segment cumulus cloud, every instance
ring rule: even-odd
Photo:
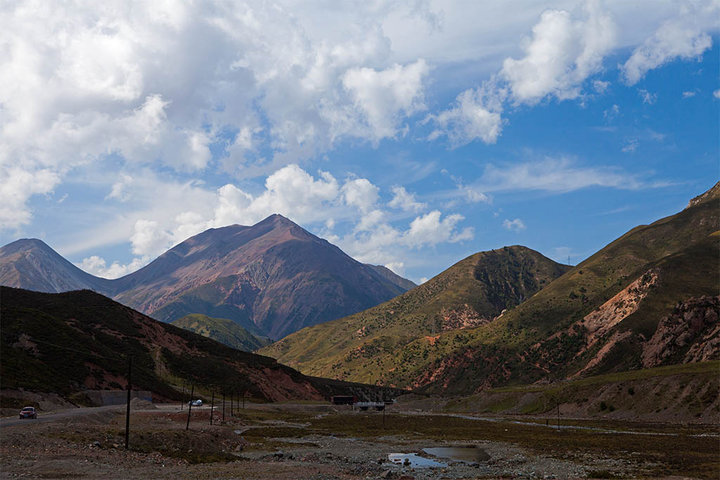
[[[519,232],[526,229],[524,222],[521,219],[517,218],[513,220],[505,219],[503,222],[503,227],[508,230]]]
[[[172,237],[170,233],[159,228],[158,222],[151,220],[138,220],[135,224],[135,230],[133,234],[130,238],[132,245],[132,250],[135,255],[143,255],[156,254],[164,250],[166,246]]]
[[[378,140],[395,136],[397,132],[397,124],[401,115],[407,116],[424,109],[423,96],[423,80],[429,70],[425,61],[421,59],[413,63],[405,66],[396,64],[389,68],[381,71],[377,71],[371,68],[357,68],[349,69],[342,77],[343,86],[350,94],[356,106],[363,114],[363,119],[367,126],[373,139]]]
[[[342,193],[345,203],[349,206],[356,207],[362,212],[367,212],[375,205],[378,200],[378,196],[379,189],[366,179],[360,178],[347,181],[342,188]]]
[[[635,49],[629,59],[623,64],[622,69],[623,78],[627,84],[633,85],[640,81],[648,71],[655,69],[676,59],[690,60],[699,57],[712,46],[712,40],[709,34],[703,30],[709,26],[701,24],[708,19],[717,18],[720,13],[720,2],[706,2],[702,4],[695,2],[688,2],[682,9],[677,17],[662,24],[654,33]],[[717,29],[717,19],[714,26]]]
[[[389,4],[374,12],[373,8],[344,9],[345,20],[368,13],[364,23],[334,35],[303,12],[281,2],[250,3],[236,2],[138,2],[130,6],[109,2],[94,4],[50,4],[39,10],[33,3],[10,3],[1,7],[5,25],[0,35],[3,52],[0,71],[2,115],[0,119],[0,168],[14,167],[19,173],[0,177],[4,189],[19,190],[20,185],[7,185],[13,179],[42,174],[46,180],[14,197],[13,214],[3,213],[0,228],[16,227],[27,222],[31,214],[26,205],[32,195],[49,193],[70,171],[92,164],[151,166],[179,174],[198,174],[214,169],[236,173],[258,158],[263,148],[286,164],[297,162],[333,147],[340,139],[351,138],[374,142],[400,134],[406,118],[425,108],[424,89],[430,66],[423,60],[392,62],[390,44],[381,27],[385,15],[398,9],[410,18],[432,15]],[[214,163],[213,148],[220,151]]]
[[[410,193],[402,186],[392,186],[393,197],[388,204],[389,207],[396,208],[409,212],[417,212],[426,208],[427,204],[416,201],[414,194]]]
[[[458,228],[464,217],[458,214],[443,215],[440,211],[434,210],[426,214],[415,217],[406,228],[391,225],[380,212],[371,213],[369,220],[366,216],[359,226],[352,233],[335,239],[336,243],[345,251],[361,262],[377,264],[390,265],[408,256],[408,249],[417,250],[438,245],[444,243],[457,243],[471,240],[475,237],[472,227]]]
[[[443,219],[440,211],[435,210],[423,216],[415,218],[410,224],[410,228],[403,236],[404,243],[412,247],[418,247],[426,245],[433,245],[444,242],[456,243],[462,241],[473,239],[473,229],[469,227],[459,232],[454,231],[456,226],[464,217],[458,214],[454,214],[447,216]]]
[[[456,99],[453,107],[436,115],[428,117],[427,121],[431,121],[438,127],[429,135],[429,140],[434,140],[442,136],[447,136],[453,147],[458,147],[479,139],[488,144],[494,144],[501,133],[503,122],[501,115],[503,110],[502,101],[505,95],[503,90],[495,88],[494,82],[488,82],[480,88],[467,90],[461,93]]]
[[[329,213],[338,204],[341,192],[339,182],[327,172],[320,172],[320,178],[315,178],[297,165],[290,165],[274,172],[265,180],[265,190],[258,195],[254,196],[229,183],[218,190],[219,201],[211,226],[222,226],[235,223],[251,225],[274,213],[278,213],[301,222],[311,222],[325,220]]]
[[[580,87],[587,78],[601,69],[604,56],[615,46],[615,25],[609,15],[600,9],[597,2],[588,2],[584,19],[573,19],[569,12],[561,10],[548,10],[542,14],[540,20],[533,28],[533,34],[525,49],[525,56],[519,59],[508,58],[504,61],[500,76],[507,81],[513,98],[516,103],[534,104],[548,95],[553,95],[560,99],[576,98],[580,93]]]
[[[609,14],[600,8],[598,2],[588,2],[582,16],[578,18],[566,10],[545,10],[532,30],[532,37],[528,39],[524,48],[525,55],[518,59],[508,57],[504,61],[499,72],[477,88],[466,90],[460,94],[450,108],[436,115],[427,116],[426,122],[433,122],[435,128],[428,137],[431,141],[445,135],[453,148],[478,140],[488,144],[494,144],[502,133],[503,121],[502,116],[506,103],[534,105],[550,95],[560,100],[572,99],[580,96],[583,84],[587,79],[601,70],[603,59],[616,44],[616,31],[615,24]],[[608,88],[607,82],[597,81],[592,85],[600,94]]]
[[[720,99],[720,89],[718,89],[713,92],[713,94],[714,98],[719,99]]]
[[[7,228],[15,228],[29,223],[32,215],[27,205],[27,201],[32,195],[49,193],[60,181],[60,176],[50,169],[43,168],[34,170],[25,169],[7,164],[0,163],[0,196],[3,200],[0,204],[0,229]]]
[[[141,257],[135,258],[129,263],[125,265],[121,264],[117,261],[108,266],[106,260],[96,255],[83,259],[77,266],[83,270],[96,276],[104,278],[113,279],[118,278],[133,272],[146,265],[151,259],[151,257]]]

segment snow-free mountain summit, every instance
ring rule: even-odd
[[[376,305],[406,291],[414,284],[380,267],[366,265],[354,260],[332,244],[311,234],[281,215],[273,215],[253,226],[234,225],[205,231],[177,245],[140,270],[115,280],[97,278],[80,270],[39,240],[19,240],[0,248],[0,285],[49,292],[57,292],[87,288],[94,290],[162,321],[171,321],[193,313],[232,320],[255,334],[278,338],[305,327],[342,317]]]

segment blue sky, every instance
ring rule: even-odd
[[[116,277],[141,267],[175,244],[205,229],[235,223],[251,225],[276,212],[284,215],[364,262],[382,264],[419,283],[474,252],[516,244],[526,245],[558,261],[576,264],[630,229],[682,210],[689,199],[712,186],[719,178],[720,86],[720,1],[519,1],[278,2],[134,2],[80,3],[62,7],[32,2],[4,3],[0,79],[0,245],[25,237],[41,238],[75,264],[96,275]]]

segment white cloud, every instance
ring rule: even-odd
[[[600,94],[604,94],[608,89],[611,83],[607,81],[595,80],[592,84],[595,91]]]
[[[505,219],[503,222],[503,227],[507,229],[512,231],[519,232],[526,229],[526,226],[522,220],[518,218],[513,220]]]
[[[714,98],[719,99],[720,99],[720,89],[718,89],[713,92],[713,94]]]
[[[377,202],[379,197],[378,193],[380,189],[364,178],[349,180],[342,186],[342,193],[345,203],[349,206],[358,208],[363,213],[368,211],[374,207]]]
[[[695,91],[683,91],[682,93],[682,97],[685,99],[694,97],[698,93]]]
[[[603,57],[615,46],[615,25],[609,15],[601,10],[596,2],[588,2],[586,10],[586,16],[582,19],[573,19],[569,12],[561,10],[548,10],[542,14],[540,20],[533,28],[533,35],[525,49],[525,56],[518,60],[509,58],[504,61],[500,76],[508,82],[513,99],[518,103],[534,104],[548,95],[553,95],[560,99],[576,98],[579,94],[582,83],[590,76],[601,70]]]
[[[687,2],[676,17],[663,23],[658,29],[639,46],[635,48],[631,56],[622,67],[623,78],[627,84],[633,85],[640,81],[648,71],[655,69],[676,59],[690,60],[701,56],[712,44],[711,36],[704,30],[710,26],[701,24],[708,21],[717,29],[717,19],[720,12],[720,3],[714,1],[710,2]]]
[[[551,158],[546,158],[538,161],[501,167],[493,165],[488,165],[478,183],[478,187],[488,192],[503,191],[537,190],[560,193],[572,191],[593,186],[626,189],[634,189],[639,188],[644,184],[634,176],[616,168],[604,167],[585,167],[575,166],[571,160],[566,158],[555,159]]]
[[[133,234],[130,238],[133,253],[137,255],[150,255],[154,256],[163,252],[172,239],[170,232],[164,231],[159,225],[157,221],[151,220],[138,220],[135,224],[135,230]]]
[[[5,214],[0,228],[12,228],[27,222],[31,211],[25,206],[32,195],[49,193],[71,171],[91,164],[128,165],[168,169],[172,172],[198,174],[214,168],[236,173],[249,165],[264,147],[283,160],[273,166],[299,161],[333,147],[341,138],[356,138],[373,142],[398,135],[406,118],[424,108],[424,87],[430,67],[421,58],[401,63],[392,60],[390,44],[381,27],[385,15],[397,9],[409,18],[432,18],[432,14],[389,4],[377,10],[372,6],[342,9],[344,26],[340,35],[329,33],[323,11],[314,10],[315,19],[308,17],[309,8],[281,2],[249,3],[197,2],[138,2],[131,5],[111,1],[99,4],[49,4],[40,9],[32,3],[5,4],[1,9],[5,21],[0,36],[4,54],[0,60],[0,105],[0,167],[10,165],[29,176],[41,171],[55,179],[27,190],[12,208],[20,215]],[[238,132],[226,147],[227,156],[214,165],[210,146],[226,144],[226,132]],[[348,21],[355,18],[365,18],[361,24]]]
[[[508,101],[518,104],[534,105],[550,95],[560,100],[577,98],[581,93],[583,82],[602,69],[602,60],[616,44],[615,24],[609,14],[602,10],[597,2],[588,2],[581,18],[574,18],[570,12],[563,10],[545,10],[532,30],[533,34],[524,47],[525,56],[519,59],[506,57],[499,72],[477,88],[465,90],[456,99],[452,107],[438,114],[428,116],[426,122],[432,121],[436,127],[427,138],[433,140],[445,135],[453,148],[478,140],[488,144],[495,144],[502,131],[503,123],[502,114]],[[593,86],[598,92],[604,92],[608,83],[596,80]]]
[[[393,197],[388,204],[389,207],[394,208],[398,208],[408,212],[417,212],[426,208],[427,204],[416,201],[414,194],[410,193],[402,186],[392,186]]]
[[[425,215],[416,218],[410,223],[410,228],[403,236],[403,242],[411,247],[418,247],[426,245],[433,245],[444,242],[449,242],[453,243],[473,239],[473,233],[472,229],[468,228],[460,232],[455,232],[455,227],[464,217],[458,214],[453,214],[441,219],[441,211],[435,210]]]
[[[128,265],[123,265],[118,262],[113,262],[108,268],[106,260],[98,256],[92,256],[83,259],[81,263],[76,266],[91,274],[104,278],[113,279],[118,278],[133,272],[146,265],[151,259],[151,257],[142,257],[134,258]]]
[[[61,181],[58,174],[49,169],[27,170],[7,164],[0,163],[0,196],[3,200],[0,204],[0,229],[7,228],[15,228],[29,223],[32,215],[27,205],[28,199],[35,194],[47,194]]]
[[[371,232],[375,229],[380,225],[383,225],[383,221],[385,218],[385,213],[380,210],[374,210],[362,216],[357,224],[354,229],[355,232]]]
[[[396,64],[389,68],[381,71],[377,71],[371,68],[356,68],[350,69],[342,76],[342,83],[344,87],[350,94],[357,108],[362,112],[364,121],[368,126],[371,137],[375,140],[394,137],[397,133],[397,125],[401,114],[407,116],[424,109],[423,96],[423,80],[428,72],[428,66],[424,60],[420,59],[414,63],[404,66]]]
[[[470,203],[490,203],[491,201],[490,197],[476,188],[470,186],[460,185],[458,187],[460,191],[462,196]]]
[[[488,144],[494,144],[501,133],[503,122],[501,115],[503,110],[502,101],[505,95],[503,90],[496,88],[494,82],[488,82],[480,88],[467,90],[458,95],[452,108],[444,111],[437,115],[429,116],[426,121],[431,121],[438,127],[429,135],[429,140],[434,140],[442,136],[447,136],[453,147],[458,147],[479,139]]]

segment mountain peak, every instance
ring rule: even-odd
[[[289,219],[279,214],[276,213],[269,216],[256,224],[255,226],[267,225],[271,225],[275,227],[281,227],[279,226],[290,227],[298,227],[298,225]]]
[[[10,243],[2,247],[2,251],[7,255],[13,254],[22,251],[26,251],[34,249],[39,249],[47,251],[53,251],[46,243],[39,239],[35,238],[23,238]]]
[[[690,208],[705,202],[716,198],[720,198],[720,181],[715,184],[715,185],[705,192],[691,199],[686,208]]]
[[[34,238],[26,238],[15,241],[0,248],[0,285],[13,286],[21,286],[36,291],[53,293],[71,290],[78,290],[85,289],[100,290],[108,281],[91,275],[83,271],[68,261],[41,240]]]

